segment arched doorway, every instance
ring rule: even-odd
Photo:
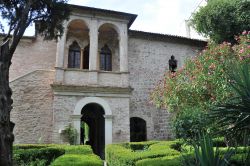
[[[146,139],[147,132],[146,134],[146,121],[141,118],[136,117],[132,117],[131,119],[130,117],[130,141],[133,142],[137,142],[146,141],[147,137]]]
[[[105,138],[105,122],[104,115],[105,113],[103,109],[100,105],[93,103],[92,103],[84,106],[81,112],[82,115],[81,120],[81,126],[80,143],[82,144],[86,144],[91,146],[95,154],[99,155],[102,158],[104,158]]]
[[[105,145],[111,144],[112,142],[112,116],[112,112],[108,102],[105,100],[101,98],[97,97],[85,97],[81,99],[80,99],[76,104],[73,115],[71,115],[71,117],[73,121],[73,125],[74,127],[77,131],[78,135],[77,140],[77,144],[80,144],[81,142],[81,125],[83,114],[85,114],[84,111],[85,106],[90,105],[90,106],[86,107],[86,108],[90,107],[91,108],[91,105],[96,105],[100,106],[102,109],[101,113],[103,116],[105,121],[103,125],[104,127],[104,137]],[[102,111],[104,111],[105,114],[102,114],[103,112]],[[90,124],[86,124],[89,126],[90,126]],[[99,109],[98,107],[97,111]],[[86,112],[88,112],[87,110]]]

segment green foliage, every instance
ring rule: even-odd
[[[181,158],[181,157],[177,155],[178,156],[169,156],[158,158],[149,158],[137,161],[135,165],[136,166],[178,166],[182,165]]]
[[[233,66],[244,63],[250,64],[250,49],[249,45],[250,37],[250,32],[244,32],[243,35],[237,38],[239,44],[233,46],[229,43],[223,42],[225,43],[219,45],[209,44],[207,48],[194,58],[186,60],[184,66],[174,73],[166,72],[165,76],[156,87],[151,96],[154,103],[159,107],[165,108],[169,111],[175,113],[173,119],[173,127],[178,137],[189,138],[193,139],[199,130],[211,130],[219,123],[210,123],[211,121],[205,117],[207,112],[209,114],[212,107],[219,104],[224,103],[230,98],[236,96],[229,82],[230,79],[228,74],[233,68]]]
[[[103,163],[101,159],[97,156],[93,154],[89,155],[70,154],[69,154],[66,154],[56,159],[51,165],[52,166],[103,166]]]
[[[44,165],[42,166],[46,166],[48,165],[56,158],[64,154],[65,152],[65,150],[61,148],[51,147],[46,147],[48,148],[43,148],[37,149],[39,148],[31,149],[20,149],[14,150],[14,154],[13,158],[14,162],[14,165],[34,165],[38,164],[38,165],[43,163]]]
[[[6,35],[8,35],[13,33],[14,37],[22,37],[25,30],[28,26],[35,22],[40,24],[36,27],[39,33],[43,35],[47,39],[57,39],[58,35],[61,36],[63,32],[63,21],[69,18],[70,10],[67,4],[67,0],[48,0],[32,1],[10,0],[2,0],[0,6],[0,11],[2,19],[6,21],[8,26],[9,26],[9,30]]]
[[[63,133],[63,134],[69,142],[71,144],[69,145],[74,145],[76,143],[77,137],[77,131],[70,123],[65,129]]]
[[[93,154],[93,152],[91,146],[87,145],[79,145],[75,146],[63,145],[56,145],[59,147],[63,148],[65,150],[65,154],[82,154],[86,155]]]
[[[92,150],[90,146],[86,145],[82,145],[74,146],[68,145],[48,144],[21,144],[19,145],[15,145],[14,148],[14,161],[15,165],[20,166],[27,166],[25,165],[34,166],[45,166],[49,165],[52,161],[58,157],[63,155],[74,154],[79,155],[79,159],[82,156],[89,156],[92,158],[98,158],[97,156],[93,157],[94,155]],[[75,162],[78,163],[77,159]]]
[[[102,166],[103,164],[102,160],[98,156],[94,155],[92,150],[90,146],[86,145],[72,146],[66,145],[57,145],[65,150],[65,155],[61,156],[52,162],[51,166],[91,166]]]
[[[206,6],[199,8],[201,9],[192,16],[192,24],[197,31],[202,34],[210,38],[217,43],[221,43],[224,41],[235,43],[236,42],[234,38],[235,35],[238,35],[245,30],[250,30],[250,0],[209,0]]]
[[[200,142],[194,142],[193,147],[194,147],[195,157],[196,162],[195,163],[185,163],[185,165],[195,165],[204,166],[225,166],[229,164],[231,156],[233,155],[234,151],[230,149],[229,148],[227,152],[225,152],[224,156],[221,156],[221,154],[219,150],[219,148],[214,149],[213,142],[212,138],[208,135],[207,134],[203,134],[201,140],[200,138]],[[190,161],[189,159],[188,161]]]
[[[176,143],[176,141],[160,141],[162,142],[156,141],[150,141],[148,142],[132,143],[118,144],[108,145],[106,148],[106,160],[108,165],[111,166],[132,166],[136,165],[137,161],[139,161],[145,159],[161,158],[167,156],[173,156],[180,155],[180,152],[170,147]],[[141,165],[141,164],[147,161],[140,163],[137,163]],[[145,147],[143,149],[143,143]],[[154,162],[155,161],[150,161],[150,162]],[[135,149],[130,149],[133,148]],[[144,150],[139,150],[142,149]]]
[[[167,165],[172,166],[188,165],[195,164],[199,165],[199,159],[206,162],[210,163],[215,161],[222,162],[221,160],[228,159],[229,163],[238,163],[238,166],[246,166],[243,164],[246,160],[244,156],[248,154],[244,147],[240,147],[235,149],[234,153],[226,147],[221,147],[217,148],[213,147],[214,142],[224,146],[221,142],[224,138],[219,138],[213,141],[210,137],[206,136],[201,139],[195,142],[194,146],[183,144],[183,142],[179,140],[177,141],[153,141],[134,143],[125,143],[108,145],[106,148],[106,161],[109,166],[163,166]],[[229,159],[233,155],[232,161]],[[197,152],[197,158],[195,157]],[[143,145],[146,147],[144,149]],[[244,160],[241,158],[244,157]]]
[[[181,138],[188,142],[195,140],[197,140],[198,137],[200,132],[202,131],[206,131],[207,129],[208,120],[207,115],[203,112],[194,108],[195,109],[186,109],[180,112],[173,121],[173,123],[172,125],[175,132],[177,138]]]
[[[15,150],[22,149],[37,149],[46,148],[50,146],[53,146],[53,144],[18,144],[14,145],[13,149]]]
[[[217,106],[211,113],[211,117],[216,119],[220,128],[220,131],[224,132],[225,134],[230,135],[231,138],[236,138],[238,139],[243,136],[248,139],[249,139],[250,133],[250,68],[248,63],[244,63],[243,65],[233,68],[235,69],[230,72],[230,80],[231,78],[230,84],[233,88],[237,94],[237,97],[231,98],[228,100],[226,104]]]

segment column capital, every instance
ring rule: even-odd
[[[104,115],[104,118],[108,120],[112,120],[114,116],[112,115]]]
[[[70,117],[72,118],[70,119],[77,120],[81,119],[82,115],[71,115]]]

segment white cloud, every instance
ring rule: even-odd
[[[204,5],[206,0],[145,0],[69,0],[69,3],[78,5],[87,6],[105,9],[114,10],[118,11],[131,13],[139,15],[133,24],[132,23],[131,29],[133,29],[150,32],[168,34],[186,36],[185,19],[188,19],[193,11],[197,8],[198,5]],[[191,37],[198,38],[202,38],[196,34],[194,30],[191,30]]]

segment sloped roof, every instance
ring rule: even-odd
[[[122,12],[110,10],[97,8],[84,6],[75,5],[69,4],[69,5],[72,9],[73,10],[77,10],[77,8],[80,12],[96,15],[98,15],[110,17],[121,19],[128,20],[128,28],[130,27],[136,18],[137,16],[138,15],[134,14]]]
[[[155,33],[142,31],[134,30],[130,30],[128,31],[129,37],[135,38],[139,38],[149,40],[165,41],[178,42],[193,44],[203,47],[207,45],[207,41],[202,40],[198,39],[194,39],[181,36],[172,35],[166,34]]]

